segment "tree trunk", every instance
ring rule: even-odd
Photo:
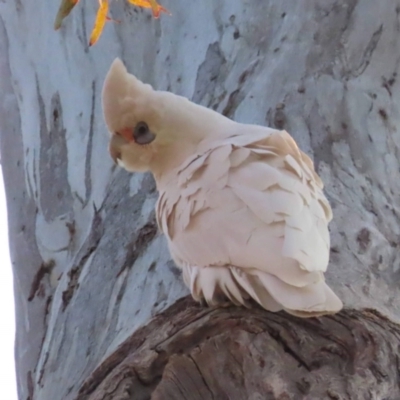
[[[122,1],[112,2],[111,15],[122,23],[108,24],[98,43],[90,49],[87,44],[98,1],[80,1],[58,32],[52,30],[59,2],[5,1],[0,6],[0,145],[8,208],[11,254],[15,281],[17,378],[20,399],[273,399],[400,399],[400,326],[400,200],[399,70],[400,58],[400,1],[352,0],[240,0],[164,1],[173,14],[154,21],[149,10],[140,10]],[[208,309],[191,302],[179,271],[170,259],[164,238],[157,232],[153,211],[157,194],[150,174],[130,174],[113,166],[107,152],[108,139],[100,105],[101,86],[113,58],[121,56],[131,72],[158,89],[172,90],[240,121],[287,129],[315,162],[333,209],[331,261],[326,279],[343,301],[347,309],[336,316],[303,320],[284,314],[238,308]]]

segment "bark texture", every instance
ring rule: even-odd
[[[115,385],[121,385],[121,369],[130,356],[143,372],[129,366],[125,383],[138,393],[156,398],[179,392],[174,398],[191,398],[192,392],[205,399],[230,383],[228,398],[248,396],[252,389],[263,398],[296,398],[299,389],[308,400],[333,387],[331,398],[354,398],[361,389],[372,399],[396,399],[398,372],[398,328],[393,324],[400,321],[400,139],[399,128],[400,1],[352,0],[204,0],[195,2],[164,0],[173,14],[153,21],[148,10],[138,10],[122,1],[112,2],[111,15],[122,23],[108,24],[96,47],[87,47],[98,1],[80,1],[59,32],[52,29],[59,3],[49,0],[37,2],[20,0],[0,2],[0,150],[7,196],[11,254],[14,272],[17,331],[16,356],[19,399],[66,400],[84,396],[106,398],[100,382],[116,373]],[[158,89],[169,89],[242,122],[263,124],[288,130],[313,160],[326,185],[326,193],[333,206],[332,251],[327,281],[351,310],[332,318],[304,322],[288,316],[240,309],[204,310],[187,303],[188,309],[168,308],[188,293],[155,226],[153,207],[157,195],[150,175],[130,174],[113,167],[107,153],[107,134],[100,107],[100,91],[105,74],[115,56],[121,57],[131,72]],[[191,339],[166,342],[169,322],[161,315],[146,328],[151,318],[166,309],[171,321],[182,319],[182,328]],[[361,309],[378,310],[385,318]],[[160,344],[165,354],[150,349]],[[313,366],[314,359],[321,360],[321,368]],[[331,382],[322,381],[331,373]],[[182,342],[182,355],[176,350]],[[217,372],[225,381],[216,380]]]
[[[205,309],[193,304],[192,300],[185,299],[179,301],[130,338],[89,377],[80,390],[78,400],[120,400],[139,399],[170,400],[241,399],[245,400],[340,399],[362,400],[369,399],[400,399],[400,326],[372,310],[357,311],[351,310],[329,317],[306,320],[296,318],[283,313],[269,313],[255,309],[250,312],[244,308]]]

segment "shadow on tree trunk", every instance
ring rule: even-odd
[[[271,313],[260,309],[230,308],[203,308],[187,297],[179,301],[133,335],[99,366],[80,389],[79,400],[178,399],[233,399],[254,400],[277,399],[400,399],[400,326],[372,310],[345,310],[338,314],[320,318],[302,319],[283,313]]]

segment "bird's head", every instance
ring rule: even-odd
[[[149,170],[156,174],[161,170],[177,166],[196,151],[198,144],[207,137],[221,130],[221,123],[233,122],[213,111],[193,103],[185,98],[169,92],[157,91],[147,84],[143,83],[128,72],[120,60],[116,59],[111,66],[104,83],[102,97],[104,117],[111,136],[109,147],[110,154],[114,161],[129,171],[143,172]]]

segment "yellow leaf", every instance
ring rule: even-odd
[[[64,18],[66,18],[74,7],[79,1],[80,0],[62,0],[55,20],[54,25],[54,29],[57,30],[61,27],[62,22]]]
[[[108,0],[99,0],[100,5],[98,10],[97,13],[94,27],[92,31],[89,43],[89,47],[95,44],[99,38],[102,32],[105,25],[107,19],[107,15],[109,7]]]
[[[150,8],[152,9],[153,17],[155,18],[159,18],[160,13],[163,12],[170,15],[172,14],[165,8],[159,4],[158,4],[156,0],[128,0],[128,2],[134,5],[144,8]]]

